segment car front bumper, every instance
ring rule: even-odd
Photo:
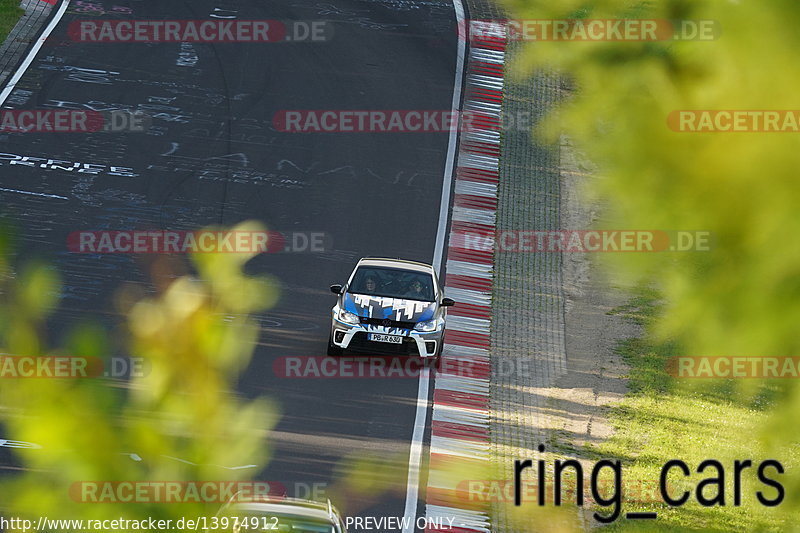
[[[434,357],[438,352],[442,342],[444,327],[431,332],[427,332],[365,324],[351,324],[343,322],[337,319],[334,313],[331,326],[331,339],[334,345],[340,348],[355,351],[380,354],[415,355],[422,357]],[[402,336],[404,341],[400,344],[388,343],[368,340],[368,333],[375,333]]]

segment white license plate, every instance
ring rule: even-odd
[[[402,336],[398,335],[391,335],[372,333],[368,333],[368,340],[373,341],[389,343],[398,344],[402,344]]]

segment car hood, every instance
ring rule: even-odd
[[[417,322],[430,320],[434,318],[437,308],[437,302],[431,302],[396,298],[345,293],[342,307],[347,311],[362,317],[385,319],[407,322]]]

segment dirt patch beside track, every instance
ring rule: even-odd
[[[495,251],[495,279],[492,331],[492,450],[497,479],[512,483],[514,459],[546,459],[551,466],[554,459],[575,458],[589,466],[595,459],[590,448],[614,433],[605,415],[609,405],[621,399],[627,391],[625,376],[628,370],[614,349],[621,340],[641,334],[637,327],[624,318],[608,312],[627,301],[628,294],[611,286],[593,253],[520,253],[499,251]],[[577,230],[591,228],[602,215],[603,206],[586,202],[579,189],[596,177],[591,168],[579,161],[570,142],[564,138],[556,145],[544,145],[524,127],[503,132],[497,230]],[[514,117],[529,117],[532,127],[570,95],[568,88],[557,74],[541,72],[520,81],[509,76],[504,98],[504,113]],[[526,520],[515,523],[514,514],[525,506],[515,509],[511,501],[493,502],[493,532],[554,531],[554,521]],[[595,522],[584,512],[562,514],[562,531],[589,529]],[[519,45],[509,45],[510,62],[519,51]],[[526,508],[535,513],[538,507],[531,502]],[[542,443],[547,449],[543,455],[536,448]]]

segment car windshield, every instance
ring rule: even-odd
[[[427,301],[434,301],[433,279],[431,274],[423,272],[381,267],[370,267],[362,266],[356,271],[347,292],[376,296]]]

